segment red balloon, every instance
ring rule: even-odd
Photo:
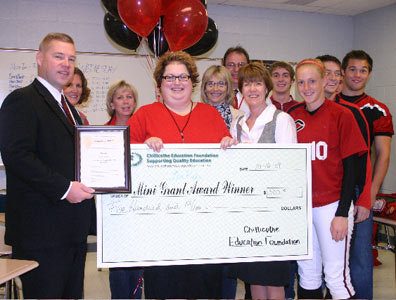
[[[123,22],[128,28],[136,33],[141,36],[147,37],[157,24],[161,14],[161,1],[157,0],[118,0],[117,4],[119,14]]]
[[[181,0],[162,0],[161,16],[164,16],[165,15],[168,8],[175,2],[179,1]]]
[[[200,40],[206,31],[208,20],[207,12],[203,4],[198,0],[185,0],[174,2],[166,11],[163,24],[165,37],[168,42],[169,46],[172,51],[177,51],[185,49],[193,45]]]

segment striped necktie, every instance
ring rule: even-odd
[[[75,126],[75,123],[73,118],[71,114],[71,112],[67,104],[63,95],[61,95],[61,101],[62,107],[68,119],[71,124],[71,125]]]

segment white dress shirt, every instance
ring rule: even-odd
[[[259,116],[256,120],[255,123],[250,130],[246,122],[250,116],[250,112],[246,113],[239,123],[242,129],[241,136],[241,143],[257,143],[266,124],[272,121],[276,108],[271,102],[266,101],[267,106],[264,110]],[[293,118],[288,114],[284,112],[280,112],[276,120],[275,139],[276,143],[297,143],[297,137],[295,124]],[[231,128],[231,135],[235,138],[237,137],[237,133],[236,124]]]

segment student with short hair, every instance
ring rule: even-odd
[[[365,94],[365,88],[372,72],[373,62],[372,58],[365,52],[361,50],[353,50],[346,54],[342,61],[342,71],[344,76],[344,80],[342,92],[336,97],[356,105],[361,109],[368,123],[370,140],[371,145],[374,144],[375,150],[371,191],[371,205],[373,205],[377,194],[386,175],[389,164],[392,137],[394,133],[393,126],[392,117],[387,106],[369,95]],[[369,219],[356,225],[353,251],[351,258],[351,270],[352,282],[356,289],[356,298],[363,298],[372,299],[373,295],[373,261],[371,247],[371,240],[373,224],[371,212]]]
[[[334,100],[335,98],[342,80],[341,62],[335,56],[329,55],[325,54],[327,55],[318,56],[317,59],[321,60],[324,64],[326,69],[326,72],[327,84],[325,88],[325,94],[326,98],[330,100]]]
[[[297,103],[294,99],[290,93],[291,88],[294,81],[295,72],[292,66],[288,63],[284,61],[277,61],[271,65],[269,69],[272,79],[273,83],[273,87],[272,94],[270,98],[273,104],[279,109],[283,111],[287,111],[290,107]]]

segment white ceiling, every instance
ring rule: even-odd
[[[225,5],[233,5],[251,7],[268,8],[273,9],[297,11],[342,15],[353,16],[365,12],[390,5],[396,3],[396,0],[207,0],[207,3]]]

